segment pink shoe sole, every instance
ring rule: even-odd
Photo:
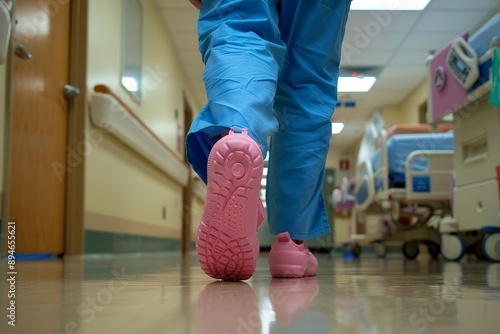
[[[286,232],[277,235],[277,239],[272,245],[268,260],[270,272],[273,277],[283,277],[296,278],[316,276],[318,268],[318,262],[316,258],[303,243],[301,244],[297,244],[291,240],[290,235]]]
[[[254,273],[259,252],[259,245],[257,237],[257,230],[259,197],[263,168],[263,160],[261,150],[244,129],[243,133],[236,133],[232,132],[218,141],[212,149],[208,159],[208,173],[207,196],[203,216],[196,234],[196,248],[199,262],[202,269],[208,276],[218,279],[229,280],[244,280],[250,278]]]

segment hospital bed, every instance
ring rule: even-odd
[[[351,240],[368,240],[375,244],[377,255],[385,253],[381,247],[385,241],[403,241],[403,254],[408,258],[415,258],[418,254],[421,241],[428,245],[430,254],[435,258],[439,255],[440,234],[429,225],[437,215],[441,216],[449,211],[450,185],[453,168],[453,134],[450,130],[451,126],[443,125],[431,132],[427,124],[396,126],[387,131],[383,128],[380,116],[376,114],[367,127],[358,159],[356,178],[356,203],[353,211]],[[358,233],[358,220],[365,220],[364,233]]]
[[[500,14],[496,14],[471,37],[464,33],[452,40],[430,58],[428,64],[429,71],[428,75],[430,94],[428,106],[428,121],[437,124],[451,120],[454,124],[454,144],[455,148],[454,163],[454,183],[451,194],[453,205],[452,213],[440,221],[439,228],[442,235],[441,251],[444,258],[451,261],[458,261],[468,252],[475,253],[479,259],[488,258],[494,261],[500,261],[500,176],[498,170],[500,163],[500,83],[499,64]],[[446,78],[445,82],[438,79],[442,77]],[[457,68],[461,75],[457,77]]]

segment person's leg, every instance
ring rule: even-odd
[[[285,47],[279,38],[277,0],[203,0],[198,26],[200,50],[206,65],[204,76],[207,93],[208,103],[193,123],[186,140],[188,160],[194,169],[207,184],[207,194],[203,216],[196,234],[196,249],[201,267],[207,275],[220,279],[248,279],[254,272],[259,249],[257,237],[257,227],[259,222],[259,198],[264,156],[267,151],[267,137],[277,130],[277,122],[272,111],[279,70],[284,58]],[[221,138],[230,128],[229,135]]]
[[[279,78],[275,107],[275,112],[280,124],[279,129],[271,140],[266,202],[271,233],[276,235],[287,231],[293,240],[302,240],[317,237],[330,231],[321,194],[326,157],[329,149],[331,134],[331,118],[337,99],[337,87],[342,41],[351,0],[325,0],[319,1],[297,0],[283,0],[281,5],[280,24],[282,38],[287,45],[287,51],[284,67]]]
[[[259,145],[264,157],[268,151],[267,138],[277,130],[278,124],[273,114],[273,106],[279,71],[283,63],[286,47],[280,39],[278,24],[277,0],[203,0],[198,23],[199,47],[205,65],[204,78],[208,102],[193,123],[186,139],[187,157],[193,168],[202,179],[207,182],[206,168],[208,155],[216,141],[232,127],[238,133],[244,128],[248,129],[249,134]]]

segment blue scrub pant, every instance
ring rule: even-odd
[[[237,133],[246,127],[249,134],[260,146],[264,157],[269,153],[269,166],[266,191],[267,215],[271,233],[278,234],[287,231],[295,239],[305,240],[330,232],[321,193],[326,159],[331,137],[331,119],[337,100],[337,85],[342,41],[351,0],[203,0],[198,23],[199,47],[205,67],[204,78],[208,102],[193,123],[186,139],[187,157],[193,168],[202,179],[207,183],[207,159],[213,145],[231,126]]]

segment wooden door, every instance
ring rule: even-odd
[[[65,166],[67,134],[67,102],[64,97],[63,89],[68,80],[69,62],[70,1],[50,0],[45,1],[33,0],[16,0],[15,5],[15,14],[17,21],[14,33],[14,43],[22,43],[27,51],[32,55],[32,59],[22,59],[19,54],[14,58],[13,91],[12,142],[10,197],[10,221],[16,221],[16,252],[21,253],[41,253],[64,254],[65,172],[60,166]]]

